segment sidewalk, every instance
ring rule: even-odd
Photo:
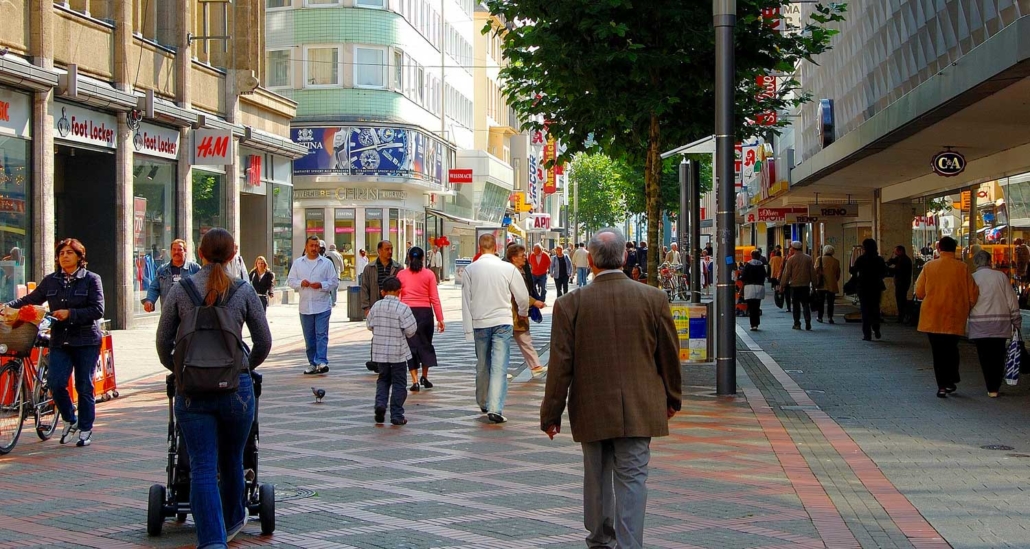
[[[539,431],[538,410],[544,382],[530,379],[515,349],[505,425],[488,424],[476,408],[474,396],[474,348],[463,340],[454,288],[445,291],[448,330],[437,339],[441,365],[430,373],[436,388],[409,395],[406,407],[410,423],[405,427],[377,426],[372,422],[373,376],[364,371],[368,334],[361,325],[334,327],[330,357],[333,370],[325,377],[302,376],[302,345],[287,332],[288,312],[273,330],[277,344],[264,366],[265,391],[261,401],[261,476],[277,489],[277,530],[273,536],[261,537],[257,523],[250,523],[232,546],[375,548],[441,547],[478,549],[583,547],[581,453],[566,431],[552,441]],[[714,367],[685,366],[683,411],[671,420],[671,436],[653,440],[645,546],[660,548],[733,547],[802,548],[947,546],[907,500],[875,466],[876,453],[852,441],[845,421],[822,412],[776,363],[785,342],[817,335],[778,330],[778,311],[769,311],[757,338],[775,350],[765,353],[742,332],[738,397],[714,397]],[[167,407],[161,375],[126,384],[121,398],[99,405],[94,445],[84,449],[40,442],[28,430],[13,453],[0,459],[0,547],[185,547],[194,542],[193,524],[166,522],[162,538],[148,538],[145,531],[147,489],[164,479]],[[534,341],[546,360],[549,308],[543,325],[533,326]],[[315,405],[310,387],[326,388],[325,403]]]

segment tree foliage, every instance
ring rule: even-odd
[[[579,222],[586,227],[587,232],[593,232],[601,228],[613,226],[625,219],[626,213],[624,194],[624,187],[620,179],[619,166],[608,156],[598,153],[579,153],[572,160],[569,175],[570,190],[578,188],[578,214]]]
[[[645,186],[643,166],[635,166],[620,160],[617,164],[627,211],[631,214],[646,214],[646,202],[645,197],[641,191]],[[680,157],[664,159],[662,166],[662,173],[659,181],[660,195],[660,209],[674,219],[677,215],[680,207],[679,200],[680,195],[679,170]],[[700,162],[701,194],[712,190],[712,155],[697,155],[692,159]]]
[[[711,2],[672,0],[485,0],[490,11],[509,23],[499,31],[508,65],[502,71],[505,97],[531,128],[547,130],[568,147],[561,160],[567,160],[584,149],[591,133],[603,152],[643,170],[645,209],[648,219],[658,220],[661,210],[661,151],[713,134],[715,114],[715,47]],[[789,93],[798,83],[790,80],[774,96],[759,100],[756,78],[774,71],[790,74],[801,60],[809,60],[827,49],[834,31],[828,26],[842,18],[844,4],[817,5],[815,14],[799,33],[777,33],[761,16],[763,9],[784,6],[788,0],[739,0],[736,33],[736,136],[754,133],[746,121],[770,110],[781,110],[806,97]],[[653,249],[658,247],[658,223],[648,223],[648,240]]]

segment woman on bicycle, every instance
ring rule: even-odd
[[[54,319],[51,329],[49,364],[47,383],[51,389],[55,403],[65,424],[60,443],[65,445],[77,431],[78,435],[77,447],[90,446],[95,413],[94,373],[100,351],[102,335],[97,322],[104,316],[104,297],[100,276],[86,269],[86,247],[74,237],[59,241],[56,247],[56,272],[46,275],[33,292],[20,299],[5,303],[7,307],[19,308],[25,305],[41,305],[46,302]],[[74,408],[67,388],[69,380],[73,372],[78,399],[78,409]]]
[[[175,416],[188,450],[191,470],[190,507],[197,529],[197,548],[223,548],[246,524],[246,511],[244,503],[245,481],[243,467],[243,452],[254,420],[255,400],[250,372],[264,361],[271,349],[271,336],[262,305],[254,288],[248,284],[241,284],[224,305],[235,322],[247,325],[254,345],[249,355],[249,370],[240,373],[238,390],[233,393],[219,393],[201,397],[176,394],[174,405]],[[205,266],[190,278],[207,305],[212,305],[225,296],[233,283],[225,267],[235,256],[235,240],[225,229],[215,228],[205,233],[198,252]],[[175,285],[164,302],[156,336],[158,357],[166,368],[174,370],[172,354],[179,323],[196,309],[182,285]]]

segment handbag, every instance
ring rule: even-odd
[[[1012,339],[1009,345],[1007,355],[1005,367],[1005,374],[1004,378],[1007,385],[1014,386],[1018,384],[1022,360],[1022,354],[1026,352],[1023,343],[1021,335],[1018,330],[1014,329]]]
[[[774,290],[774,302],[777,307],[781,309],[783,308],[785,300],[784,293],[778,290]]]
[[[819,257],[816,262],[815,270],[815,276],[813,280],[813,288],[820,288],[823,286],[824,280],[823,265],[822,267],[821,257]]]
[[[843,293],[846,295],[854,295],[858,293],[858,278],[852,275],[843,287]]]
[[[1020,366],[1019,371],[1023,374],[1030,374],[1030,352],[1027,351],[1025,344],[1021,337],[1020,338],[1018,343],[1020,351]]]

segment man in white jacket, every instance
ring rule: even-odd
[[[320,244],[318,237],[312,236],[307,238],[305,245],[305,255],[295,260],[289,272],[287,285],[299,293],[299,311],[309,365],[304,374],[324,374],[329,371],[327,354],[329,323],[332,307],[331,293],[338,287],[339,281],[337,272],[331,260],[319,254]]]
[[[496,238],[490,234],[484,234],[479,239],[480,258],[467,267],[462,278],[462,306],[463,326],[467,341],[474,341],[477,356],[476,397],[481,410],[492,423],[504,423],[506,419],[502,414],[507,391],[507,372],[513,335],[512,299],[514,299],[520,317],[527,317],[529,307],[529,294],[521,274],[513,264],[502,261],[496,254]]]

